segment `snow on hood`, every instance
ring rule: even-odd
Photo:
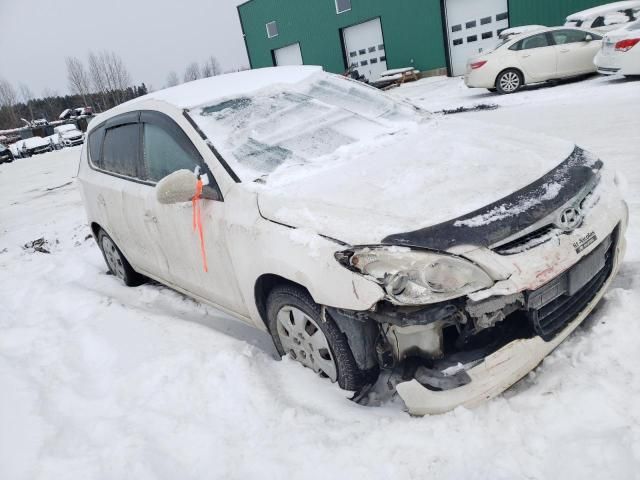
[[[386,237],[396,233],[429,227],[467,214],[508,196],[539,179],[570,156],[575,146],[571,143],[510,128],[490,126],[476,122],[451,118],[440,118],[372,142],[342,147],[323,161],[276,171],[259,190],[258,201],[261,214],[266,218],[290,226],[308,229],[353,245],[379,243]],[[551,196],[558,190],[550,184],[545,194]]]
[[[594,7],[569,15],[566,20],[569,21],[585,21],[589,19],[615,12],[630,9],[640,8],[640,1],[634,0],[629,0],[625,1],[615,2],[599,6]]]

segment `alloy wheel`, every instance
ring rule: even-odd
[[[520,78],[517,73],[512,71],[508,71],[503,74],[500,78],[499,82],[502,90],[507,93],[511,93],[516,91],[520,86]]]

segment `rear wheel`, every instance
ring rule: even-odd
[[[308,293],[301,288],[287,285],[274,288],[267,301],[267,314],[270,332],[280,356],[286,355],[322,376],[328,378],[333,382],[337,381],[340,387],[346,390],[357,391],[367,383],[367,376],[358,368],[346,337],[328,314],[322,315],[322,308],[315,303]]]
[[[145,277],[141,275],[134,270],[111,238],[104,230],[100,230],[98,236],[98,244],[102,252],[110,273],[122,280],[128,286],[137,286],[145,282]]]
[[[499,74],[496,80],[495,86],[497,91],[501,94],[509,94],[514,93],[521,89],[523,85],[523,81],[521,73],[515,69],[507,69]]]

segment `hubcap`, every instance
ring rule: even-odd
[[[277,332],[283,349],[290,357],[316,372],[329,378],[334,383],[337,379],[337,368],[326,337],[315,321],[299,309],[291,306],[285,306],[277,313]]]
[[[503,91],[508,92],[513,92],[518,88],[520,83],[520,79],[518,75],[514,72],[507,72],[501,76],[500,81],[500,85]]]
[[[105,236],[102,241],[102,247],[105,254],[106,260],[109,268],[114,275],[123,280],[125,276],[125,272],[121,257],[115,245],[111,240],[111,239]]]

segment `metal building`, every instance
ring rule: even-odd
[[[278,65],[306,64],[323,66],[328,72],[341,73],[353,65],[370,80],[374,80],[384,70],[411,66],[428,74],[463,75],[468,56],[495,45],[500,30],[508,27],[532,24],[561,25],[568,14],[608,2],[601,0],[251,0],[237,6],[251,68],[257,68]]]

